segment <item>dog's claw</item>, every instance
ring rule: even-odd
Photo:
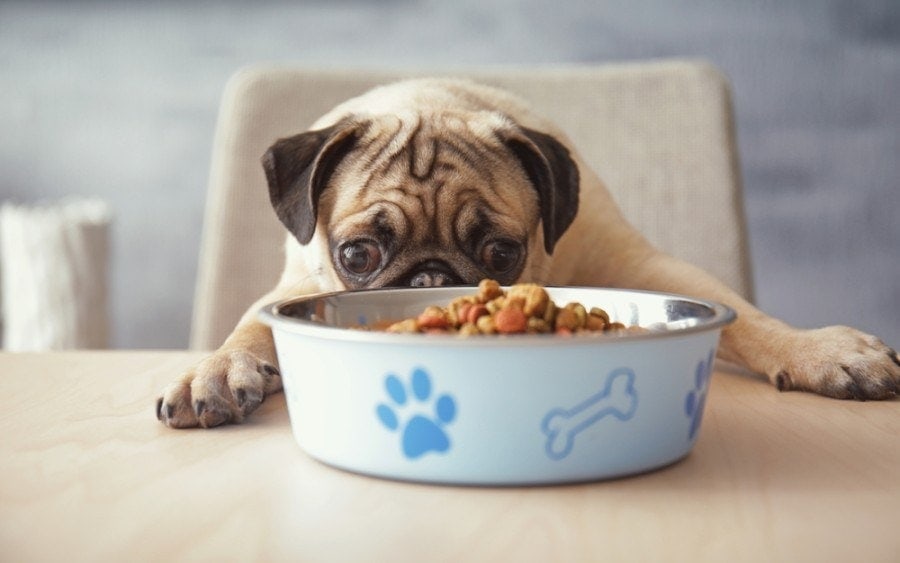
[[[174,407],[170,404],[166,403],[162,397],[157,399],[156,408],[156,413],[157,419],[164,423],[166,423],[173,418],[174,414]]]
[[[891,360],[899,367],[900,367],[900,353],[899,353],[893,349],[889,349],[888,351],[888,355]]]
[[[845,371],[852,380],[846,385],[846,390],[849,395],[847,398],[861,401],[865,401],[867,397],[866,393],[860,385],[854,380],[849,368],[842,366]]]
[[[273,391],[281,389],[282,385],[282,382],[280,370],[274,365],[267,363],[262,363],[257,371],[262,375],[264,382],[264,390],[266,394],[270,393]]]
[[[777,374],[775,382],[776,388],[780,391],[790,391],[790,379],[788,373],[783,370]]]
[[[237,405],[243,415],[246,415],[254,411],[262,402],[264,397],[261,393],[254,389],[237,388],[233,392],[234,398]]]

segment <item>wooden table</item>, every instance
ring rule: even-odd
[[[686,460],[651,474],[585,485],[527,488],[446,487],[386,481],[334,470],[307,457],[292,441],[283,395],[272,397],[246,424],[207,431],[166,429],[155,420],[154,399],[163,385],[202,356],[187,352],[70,352],[46,354],[0,354],[0,561],[448,561],[900,561],[900,401],[861,403],[836,401],[799,393],[780,393],[755,378],[718,370],[714,376],[699,442]]]

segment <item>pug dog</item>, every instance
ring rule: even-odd
[[[525,102],[507,92],[461,79],[414,79],[379,87],[334,108],[305,132],[276,141],[261,159],[274,211],[288,231],[283,274],[274,289],[251,306],[221,347],[165,389],[155,408],[160,421],[171,428],[208,427],[241,421],[282,386],[270,329],[256,318],[264,304],[291,297],[336,290],[401,286],[475,285],[485,277],[504,283],[531,282],[542,284],[623,287],[684,294],[725,303],[737,311],[737,321],[723,330],[718,356],[765,376],[780,390],[802,390],[842,399],[888,399],[900,392],[900,357],[878,338],[844,326],[801,331],[763,313],[715,278],[696,267],[658,251],[624,219],[600,178],[588,167],[562,131],[533,112]]]

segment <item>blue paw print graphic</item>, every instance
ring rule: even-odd
[[[402,408],[420,408],[430,406],[429,401],[432,395],[431,379],[423,368],[415,368],[411,375],[411,397],[402,381],[396,375],[388,374],[385,379],[385,388],[391,404],[382,403],[377,405],[376,414],[383,426],[389,430],[400,432],[403,455],[410,459],[415,459],[429,452],[447,452],[450,448],[450,440],[443,427],[454,420],[456,416],[456,404],[453,398],[446,394],[437,397],[433,404],[433,412],[426,414],[416,413],[403,422],[396,413]]]
[[[699,362],[695,371],[695,387],[686,395],[685,404],[685,414],[690,419],[689,440],[693,440],[699,428],[703,412],[713,365],[715,350],[711,350],[707,359]]]

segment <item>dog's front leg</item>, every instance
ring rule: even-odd
[[[282,389],[282,382],[270,328],[257,320],[257,313],[265,304],[298,294],[293,284],[280,284],[278,288],[260,299],[248,309],[234,330],[221,347],[167,386],[158,400],[156,408],[158,419],[171,428],[212,427],[227,423],[238,422],[258,407],[267,396]]]
[[[321,244],[301,246],[289,234],[286,240],[285,266],[279,281],[274,289],[256,301],[244,314],[233,331],[220,348],[167,386],[156,402],[157,418],[171,428],[212,427],[231,422],[240,422],[261,404],[266,396],[281,390],[282,382],[270,328],[258,320],[259,311],[265,305],[286,299],[342,288],[336,280],[323,273],[327,270],[320,257],[328,255]]]
[[[723,330],[719,354],[723,359],[737,363],[766,376],[780,390],[805,390],[836,398],[865,400],[890,398],[900,393],[900,356],[880,339],[846,326],[834,326],[818,329],[797,329],[762,312],[715,278],[700,269],[667,255],[650,250],[632,254],[622,261],[609,281],[618,285],[685,294],[721,302],[735,309],[738,315],[737,321]]]

